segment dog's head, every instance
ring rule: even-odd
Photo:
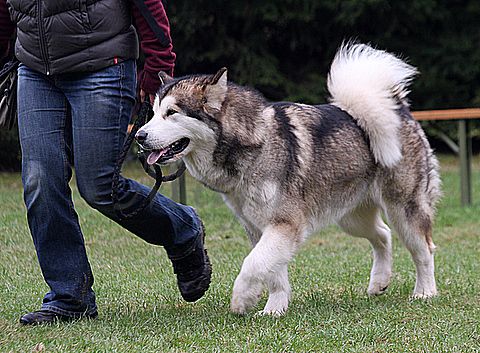
[[[227,94],[227,68],[222,68],[214,75],[191,76],[175,79],[162,72],[159,75],[163,84],[156,96],[153,107],[154,111],[154,117],[138,131],[136,135],[137,142],[148,152],[147,163],[152,164],[156,163],[163,164],[168,164],[176,161],[186,156],[191,152],[201,148],[207,148],[215,139],[215,131],[219,129],[221,109]]]

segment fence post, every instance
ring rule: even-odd
[[[187,203],[186,196],[186,184],[185,173],[182,174],[182,175],[171,183],[172,187],[172,200],[173,200],[182,204],[186,204]],[[173,163],[173,168],[170,168],[170,172],[175,171],[176,171],[178,167],[176,163],[174,165]]]
[[[459,150],[460,154],[460,166],[461,188],[461,200],[462,206],[467,206],[471,205],[471,170],[472,148],[472,144],[470,136],[469,127],[469,122],[465,119],[460,119],[458,125]]]
[[[183,173],[179,178],[178,182],[179,184],[179,202],[185,205],[186,205],[187,201],[186,192],[186,182],[185,173]]]

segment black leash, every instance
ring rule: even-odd
[[[149,194],[136,209],[126,214],[121,208],[118,201],[118,193],[119,189],[121,168],[137,132],[142,125],[143,125],[154,116],[153,109],[150,103],[146,101],[143,102],[137,117],[120,153],[115,166],[112,182],[112,199],[115,211],[120,219],[126,219],[135,217],[149,205],[155,196],[162,183],[172,181],[179,177],[186,169],[185,164],[182,162],[179,168],[175,173],[165,176],[163,176],[161,168],[158,164],[148,165],[145,151],[141,149],[138,153],[138,157],[146,173],[150,176],[155,179],[155,184]]]

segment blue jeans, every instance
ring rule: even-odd
[[[88,204],[133,233],[150,243],[164,246],[170,256],[178,256],[194,244],[200,232],[200,221],[192,208],[178,204],[158,193],[150,206],[133,219],[123,220],[119,219],[113,209],[111,197],[111,186],[114,167],[126,136],[127,127],[135,101],[136,83],[135,62],[131,60],[94,72],[46,76],[21,65],[18,70],[18,115],[19,131],[22,153],[22,177],[28,222],[44,278],[51,290],[44,298],[42,308],[69,316],[96,313],[95,295],[92,289],[94,279],[85,249],[84,240],[72,199],[69,184],[74,166],[77,185],[80,193]],[[120,178],[119,202],[128,210],[135,209],[149,193],[150,189],[132,180]]]

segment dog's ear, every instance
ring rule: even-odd
[[[207,112],[212,113],[220,111],[223,103],[226,97],[227,89],[227,68],[221,68],[209,81],[205,88],[204,96],[205,100],[205,108]]]
[[[158,73],[158,77],[159,77],[162,84],[163,85],[164,85],[174,80],[173,79],[173,78],[166,73],[167,72],[161,71]]]

